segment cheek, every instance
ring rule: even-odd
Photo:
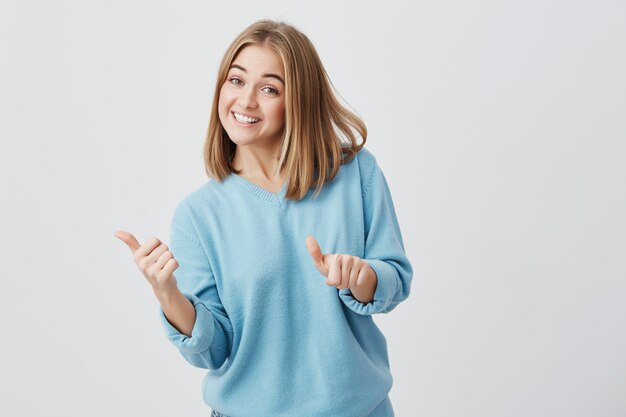
[[[224,92],[224,89],[222,88],[219,93],[218,102],[218,108],[220,111],[221,112],[224,106],[224,102],[226,101],[226,96]]]
[[[285,116],[285,106],[283,105],[278,105],[280,106],[276,106],[273,110],[273,114],[274,118],[283,122],[284,124]]]
[[[228,93],[224,91],[222,87],[218,100],[218,114],[223,123],[225,118],[227,118],[228,112],[229,112],[229,108],[228,104],[229,100]]]
[[[221,88],[219,93],[218,104],[220,107],[224,107],[231,101],[232,97],[232,93],[228,88],[227,89],[225,83]]]

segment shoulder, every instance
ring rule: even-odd
[[[172,220],[174,224],[184,225],[188,226],[190,221],[195,218],[201,217],[203,212],[205,212],[211,208],[211,201],[215,201],[215,194],[219,191],[215,190],[220,187],[220,183],[214,179],[209,179],[207,182],[184,195],[182,199],[176,204]]]
[[[371,179],[374,173],[378,169],[378,164],[376,159],[373,153],[368,149],[364,146],[356,155],[354,159],[358,165],[359,170],[359,174],[365,184]]]
[[[368,149],[364,145],[356,155],[356,159],[359,161],[359,165],[367,169],[370,169],[377,164],[376,159],[373,153]]]
[[[360,183],[361,192],[364,194],[369,187],[376,173],[379,169],[376,159],[373,153],[364,146],[341,168],[339,177],[352,184],[356,182]]]

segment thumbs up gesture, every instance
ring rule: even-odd
[[[373,300],[373,295],[377,285],[377,278],[376,273],[367,262],[358,257],[347,254],[323,254],[317,241],[313,236],[306,237],[306,244],[314,264],[318,270],[323,276],[327,277],[326,284],[341,289],[349,288],[355,298],[362,302],[369,302]]]
[[[153,237],[149,238],[142,246],[132,234],[120,230],[115,233],[114,236],[126,243],[133,255],[135,261],[141,271],[152,287],[156,295],[172,293],[177,289],[177,283],[173,271],[179,267],[178,263],[174,258],[168,247],[157,238]]]

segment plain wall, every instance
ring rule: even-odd
[[[0,360],[0,414],[7,416],[209,416],[201,397],[202,370],[191,367],[167,340],[157,316],[158,303],[126,246],[112,235],[118,228],[133,232],[142,242],[154,235],[166,241],[175,204],[206,181],[201,153],[219,61],[231,40],[247,25],[260,18],[283,19],[301,29],[313,41],[340,96],[365,120],[369,134],[366,146],[374,153],[388,180],[414,275],[411,297],[389,314],[374,316],[388,340],[394,385],[390,394],[397,416],[460,417],[616,417],[626,415],[626,122],[626,4],[620,1],[314,1],[165,2],[161,1],[1,1],[0,6],[0,180],[2,184],[0,326],[3,332]]]

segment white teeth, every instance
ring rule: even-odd
[[[235,112],[233,112],[234,115],[237,120],[244,123],[253,123],[258,121],[258,119],[250,118],[246,116],[241,115]]]

